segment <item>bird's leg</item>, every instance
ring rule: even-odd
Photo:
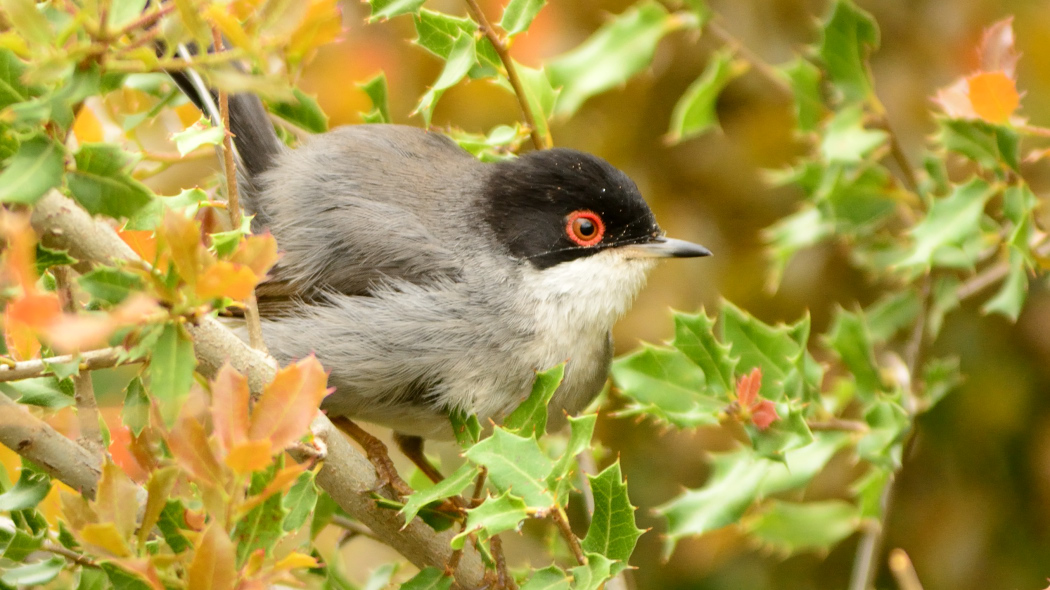
[[[390,458],[386,445],[380,440],[360,427],[352,421],[344,417],[339,416],[330,418],[332,422],[342,431],[356,441],[363,449],[376,470],[377,476],[380,482],[380,486],[389,485],[398,496],[403,497],[412,494],[414,490],[399,476],[393,463]]]
[[[423,450],[424,446],[424,441],[421,437],[394,432],[394,440],[403,454],[415,464],[429,479],[435,483],[440,482],[445,478],[440,472],[429,460],[425,455]]]

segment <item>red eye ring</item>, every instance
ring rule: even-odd
[[[603,238],[605,226],[600,216],[590,210],[580,210],[570,213],[566,219],[566,232],[569,238],[576,244],[582,247],[589,247],[598,244]]]

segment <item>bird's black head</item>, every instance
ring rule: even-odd
[[[683,257],[709,255],[708,251],[700,246],[662,237],[663,233],[634,182],[622,172],[599,157],[571,149],[556,148],[532,152],[521,157],[494,165],[485,189],[483,204],[486,218],[499,240],[514,258],[526,260],[540,270],[588,256],[610,248],[633,247],[641,257]]]

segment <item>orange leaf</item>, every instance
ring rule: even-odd
[[[113,321],[121,325],[136,324],[146,321],[156,314],[162,311],[160,306],[156,299],[142,293],[137,292],[132,294],[110,313]]]
[[[158,230],[159,236],[167,248],[180,275],[185,282],[191,285],[196,284],[202,258],[201,234],[196,222],[168,209],[165,214]]]
[[[80,530],[80,537],[83,542],[101,549],[111,555],[118,557],[127,557],[131,555],[131,551],[124,537],[112,522],[87,524]],[[134,502],[131,507],[137,506]]]
[[[13,213],[3,209],[0,213],[0,233],[7,243],[3,250],[5,255],[4,270],[13,274],[25,293],[37,290],[35,284],[38,277],[34,266],[35,256],[36,236],[31,227],[28,215]]]
[[[87,106],[81,108],[73,124],[73,132],[79,144],[98,142],[103,141],[104,137],[102,124],[91,108]]]
[[[237,584],[236,557],[235,548],[227,533],[218,522],[213,521],[201,536],[193,558],[188,568],[187,587],[197,590],[233,590]]]
[[[1016,88],[1015,82],[1002,71],[979,73],[969,77],[967,81],[969,91],[968,95],[974,110],[978,116],[986,121],[999,124],[1008,122],[1010,116],[1019,106],[1020,97]]]
[[[249,411],[250,394],[246,378],[228,364],[223,365],[211,384],[212,401],[211,410],[214,432],[218,439],[221,448],[228,453],[239,444],[247,440],[247,435],[250,424]],[[267,447],[267,458],[270,451]]]
[[[254,408],[249,435],[250,440],[268,439],[275,451],[283,449],[306,434],[309,424],[317,412],[321,401],[329,393],[326,387],[327,375],[315,357],[311,355],[279,371],[274,379],[265,389]]]
[[[58,296],[51,292],[36,292],[35,290],[27,293],[22,297],[9,302],[6,309],[8,321],[20,322],[28,327],[38,331],[43,330],[58,320],[62,316],[61,306]]]
[[[775,406],[772,401],[767,400],[763,400],[755,404],[751,409],[751,422],[760,430],[764,430],[769,427],[772,423],[779,419]]]
[[[158,249],[157,244],[157,237],[155,232],[147,230],[134,230],[122,229],[118,231],[119,237],[134,251],[145,261],[153,265],[156,262]]]
[[[257,440],[255,441],[243,441],[232,446],[225,460],[226,465],[239,474],[245,474],[264,469],[272,463],[271,445],[268,440]]]
[[[237,249],[230,258],[231,262],[247,265],[261,281],[276,262],[279,257],[277,243],[270,233],[248,236],[240,242]]]
[[[109,315],[91,314],[64,314],[45,328],[44,333],[46,338],[57,351],[67,353],[101,347],[107,344],[109,338],[118,326]]]
[[[173,109],[184,129],[187,128],[202,118],[202,113],[192,102],[188,102]]]
[[[756,367],[747,375],[740,378],[737,385],[737,397],[739,404],[742,408],[749,408],[755,403],[761,386],[762,374],[760,368]]]
[[[275,570],[302,568],[315,568],[319,565],[314,557],[298,552],[293,552],[277,562],[274,566]]]
[[[1015,48],[1014,33],[1012,27],[1013,16],[1004,19],[992,25],[984,31],[978,50],[980,69],[987,72],[1002,71],[1012,80],[1015,76],[1016,65],[1020,55]]]
[[[251,294],[258,280],[256,276],[249,267],[225,261],[220,261],[210,266],[201,276],[196,286],[197,295],[203,299],[209,299],[227,297],[237,301],[245,301]]]
[[[184,407],[179,416],[167,439],[168,445],[178,464],[200,482],[219,486],[223,480],[223,474],[222,469],[213,453],[202,424]]]

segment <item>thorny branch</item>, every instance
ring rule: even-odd
[[[91,373],[86,371],[78,371],[72,378],[74,389],[74,396],[80,433],[80,442],[90,451],[101,457],[105,450],[100,424],[101,418],[96,401]],[[71,268],[65,266],[59,266],[54,269],[57,288],[63,307],[67,313],[76,313],[78,308],[72,286]]]
[[[121,350],[117,348],[108,348],[79,353],[78,355],[66,355],[41,359],[15,362],[11,365],[0,365],[0,382],[16,381],[48,374],[51,372],[50,366],[78,361],[81,372],[113,367],[122,364],[140,362],[136,360],[121,360]]]

